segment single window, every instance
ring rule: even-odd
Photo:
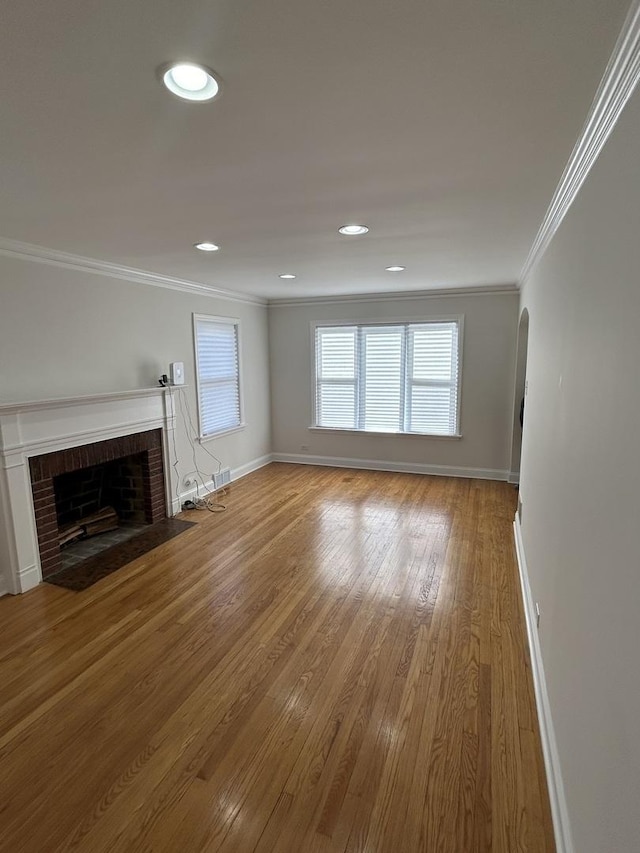
[[[240,391],[239,326],[238,319],[211,317],[200,315],[194,315],[194,330],[200,437],[217,435],[242,426],[241,396]]]
[[[315,426],[319,427],[393,433],[407,433],[456,436],[459,432],[460,341],[460,320],[415,323],[315,326]]]

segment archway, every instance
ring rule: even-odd
[[[523,430],[521,423],[521,409],[525,397],[529,326],[529,314],[526,308],[522,312],[519,323],[517,342],[516,372],[514,401],[511,458],[509,482],[519,483],[521,453]]]

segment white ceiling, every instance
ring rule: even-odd
[[[0,236],[263,297],[307,296],[500,284],[516,280],[584,119],[629,5],[626,0],[178,0],[63,0],[4,3],[0,36],[0,189]],[[163,89],[154,75],[158,65],[174,58],[200,61],[215,69],[225,82],[222,97],[209,104],[184,104]],[[361,238],[339,237],[337,227],[352,221],[368,224],[371,233]],[[190,247],[204,238],[221,244],[220,253],[205,255]],[[392,276],[383,267],[398,263],[408,269]],[[283,271],[299,275],[294,282],[280,281]]]

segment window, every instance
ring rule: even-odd
[[[194,331],[200,437],[217,435],[242,426],[239,355],[239,321],[235,319],[194,315]]]
[[[380,325],[353,325],[315,326],[315,427],[394,433],[408,433],[453,436],[459,433],[459,403],[460,320],[416,323],[399,323]]]

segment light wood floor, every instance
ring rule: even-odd
[[[226,514],[190,513],[198,525],[80,594],[44,584],[22,597],[0,599],[0,850],[15,853],[170,851],[413,853],[554,850],[512,540],[515,490],[503,483],[274,464],[233,485]]]

